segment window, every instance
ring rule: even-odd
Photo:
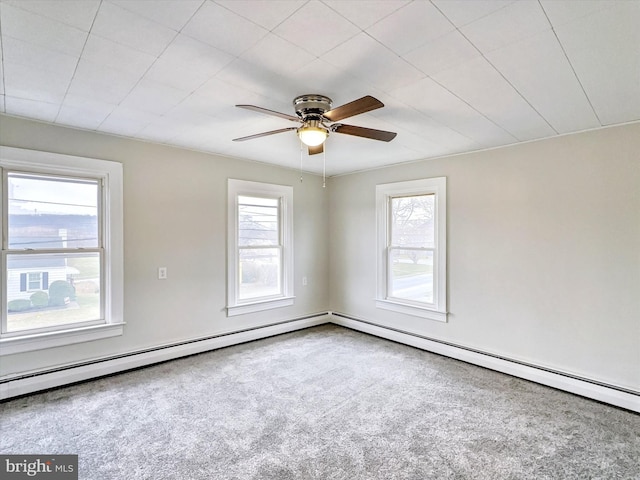
[[[229,316],[285,306],[293,304],[293,220],[292,209],[293,187],[230,179],[228,185],[229,224],[228,229],[228,303],[227,310]]]
[[[2,176],[1,214],[2,248],[1,266],[2,286],[0,293],[1,328],[0,339],[3,355],[91,340],[122,334],[122,167],[119,163],[3,147],[0,151],[0,169]]]
[[[440,321],[446,321],[446,178],[436,178],[377,185],[376,190],[376,200],[378,220],[378,262],[377,299],[376,303],[378,307]]]

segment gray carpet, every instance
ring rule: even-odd
[[[1,424],[0,453],[79,454],[80,479],[142,479],[507,479],[640,479],[640,415],[474,366],[338,327],[326,325],[186,358],[119,375],[0,403]]]

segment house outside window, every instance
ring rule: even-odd
[[[446,321],[446,178],[436,178],[377,185],[376,190],[376,204],[378,220],[377,265],[377,290],[376,305],[381,308],[440,321]]]
[[[293,190],[291,186],[286,186],[239,180],[229,179],[228,184],[228,303],[227,308],[228,316],[236,315],[285,306],[293,304]]]
[[[2,355],[97,339],[122,334],[122,166],[113,162],[1,147],[0,168],[2,174],[1,217],[2,243],[0,305]]]

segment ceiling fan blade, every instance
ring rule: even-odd
[[[392,140],[396,137],[397,133],[386,131],[361,127],[341,124],[330,127],[333,132],[367,138],[382,141],[388,142]]]
[[[244,141],[262,137],[271,135],[285,132],[298,129],[295,127],[290,127],[286,128],[270,131],[252,135],[233,139],[233,141]]]
[[[383,107],[384,104],[372,96],[366,96],[341,106],[335,108],[324,113],[323,116],[332,122],[336,121],[370,111]]]
[[[299,117],[286,114],[260,107],[251,105],[246,105],[235,105],[237,107],[250,110],[269,115],[275,116],[286,119],[292,121],[299,122],[301,121]]]
[[[319,154],[323,152],[324,150],[323,145],[325,144],[321,144],[317,146],[309,146],[308,149],[308,154],[311,155]]]

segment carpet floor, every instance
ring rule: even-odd
[[[325,325],[189,357],[129,372],[0,403],[0,454],[79,454],[79,479],[101,480],[176,479],[277,479],[640,479],[640,415],[489,370],[332,325]]]

